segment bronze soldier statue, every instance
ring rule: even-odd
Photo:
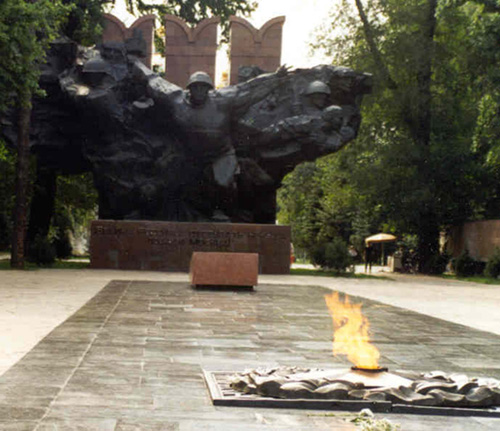
[[[262,74],[237,85],[216,90],[210,77],[204,72],[193,73],[185,89],[172,84],[149,69],[140,61],[140,44],[103,43],[98,49],[78,48],[70,41],[62,41],[49,57],[48,67],[43,76],[48,97],[35,101],[31,141],[41,165],[65,174],[92,171],[99,198],[99,217],[105,219],[135,219],[181,221],[217,221],[274,223],[276,211],[275,195],[284,176],[300,163],[336,151],[355,137],[361,121],[359,110],[362,98],[371,88],[371,77],[343,67],[326,66],[290,71],[283,67],[274,73]],[[15,129],[4,126],[2,132],[9,142],[15,142]]]

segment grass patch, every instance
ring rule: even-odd
[[[492,278],[481,275],[468,277],[460,277],[455,275],[449,274],[444,274],[440,277],[447,279],[451,279],[460,281],[473,282],[482,284],[493,285],[500,285],[500,279]]]
[[[376,279],[389,280],[393,281],[393,279],[389,277],[385,276],[377,276],[366,274],[354,273],[350,272],[342,273],[338,273],[334,271],[327,271],[319,269],[297,268],[291,268],[290,273],[292,275],[322,276],[331,277],[351,278],[356,279]]]
[[[50,268],[51,269],[84,269],[89,267],[89,262],[77,262],[73,261],[57,260],[53,265],[44,267],[43,266],[39,266],[33,263],[29,262],[25,262],[25,270],[34,270]],[[11,270],[10,263],[10,259],[0,259],[0,270]]]

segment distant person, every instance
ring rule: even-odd
[[[372,266],[374,258],[374,249],[372,245],[369,245],[365,247],[364,254],[365,268],[365,272],[366,274],[369,270],[370,274],[372,270]]]
[[[358,255],[358,253],[356,249],[353,245],[349,245],[348,249],[348,253],[350,257],[351,263],[350,268],[353,274],[354,272],[355,274],[355,266]]]

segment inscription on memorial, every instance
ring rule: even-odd
[[[122,221],[100,220],[92,222],[91,231],[91,266],[95,268],[132,269],[175,271],[188,271],[192,251],[250,252],[259,254],[259,273],[289,274],[290,250],[290,227],[286,226],[248,224],[190,223],[138,221]]]

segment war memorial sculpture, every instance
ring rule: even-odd
[[[151,221],[274,224],[276,213],[276,193],[284,176],[300,163],[333,153],[355,138],[361,121],[360,106],[363,95],[370,92],[371,76],[347,68],[323,65],[308,69],[287,70],[286,66],[232,86],[216,89],[210,77],[202,71],[193,74],[184,89],[167,81],[146,67],[139,59],[143,44],[132,39],[124,43],[105,43],[93,49],[79,47],[69,40],[59,40],[53,45],[40,82],[48,96],[38,100],[34,106],[31,145],[38,158],[39,166],[64,174],[92,172],[99,198],[99,218],[106,220],[147,220]],[[15,128],[4,127],[3,133],[15,143]]]

